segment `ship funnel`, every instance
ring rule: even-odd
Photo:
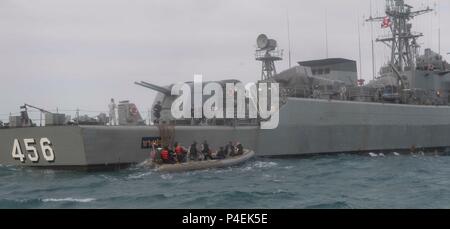
[[[169,89],[159,86],[142,81],[140,82],[135,82],[135,84],[152,90],[165,94],[167,96],[171,96],[171,91]]]

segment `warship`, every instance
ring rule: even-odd
[[[152,144],[158,141],[179,143],[186,146],[195,141],[207,140],[212,147],[222,146],[229,141],[239,141],[248,149],[253,150],[257,156],[282,157],[344,153],[388,153],[413,152],[417,150],[436,152],[446,151],[450,146],[450,66],[440,54],[426,48],[422,54],[417,40],[424,34],[413,32],[411,20],[417,16],[430,12],[430,8],[416,11],[403,0],[387,0],[384,17],[370,17],[368,21],[381,23],[384,28],[390,30],[390,36],[378,38],[377,41],[386,44],[391,50],[390,60],[371,81],[366,84],[358,77],[356,61],[340,58],[332,58],[298,62],[298,66],[276,73],[275,62],[282,59],[282,50],[278,49],[276,41],[261,34],[257,40],[256,60],[262,63],[261,83],[278,83],[280,97],[278,126],[274,129],[261,129],[261,119],[247,116],[243,118],[198,119],[194,118],[176,119],[171,115],[171,105],[178,98],[170,93],[175,85],[161,86],[142,81],[135,84],[158,92],[153,105],[155,109],[155,124],[145,124],[135,104],[123,100],[118,106],[119,126],[106,125],[108,118],[104,113],[94,119],[78,117],[71,121],[63,114],[56,114],[38,108],[45,116],[45,126],[37,126],[29,120],[27,109],[30,105],[22,106],[21,116],[11,116],[9,122],[0,128],[0,164],[21,166],[63,168],[81,167],[86,168],[120,167],[140,163],[148,159]],[[224,87],[228,83],[240,82],[232,79],[215,82]],[[195,87],[194,82],[187,82],[189,86]]]

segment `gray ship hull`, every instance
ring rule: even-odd
[[[212,148],[224,145],[229,141],[240,141],[246,148],[254,150],[257,156],[289,156],[351,152],[359,152],[408,150],[416,148],[431,149],[444,149],[450,146],[450,106],[423,106],[354,102],[310,99],[290,98],[280,111],[280,122],[278,128],[273,130],[262,130],[257,127],[182,126],[175,127],[175,140],[186,146],[194,140],[199,141],[207,140]],[[90,126],[61,126],[59,127],[45,127],[6,129],[0,129],[0,164],[41,167],[118,167],[142,162],[149,158],[151,150],[142,144],[144,139],[160,137],[158,128],[154,126],[130,127]],[[23,139],[35,139],[37,152],[41,156],[37,162],[29,160],[30,151],[26,151]],[[44,153],[38,142],[43,138],[49,139],[55,156],[53,161],[48,161],[43,157]],[[16,139],[19,143],[25,157],[23,161],[13,158],[14,144]]]
[[[261,155],[289,155],[349,152],[383,151],[400,150],[409,150],[413,148],[423,148],[427,149],[440,148],[447,148],[450,144],[450,106],[422,106],[391,104],[355,102],[303,99],[291,98],[282,109],[280,115],[280,124],[277,130],[259,130],[257,153]]]

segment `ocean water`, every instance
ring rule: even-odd
[[[147,168],[138,166],[119,171],[99,172],[59,171],[0,166],[0,208],[258,208],[346,208],[450,208],[450,156],[436,156],[388,155],[384,157],[371,157],[367,155],[336,155],[297,159],[280,159],[256,158],[239,166],[222,169],[172,174],[162,174]]]

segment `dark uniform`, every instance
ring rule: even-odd
[[[226,152],[223,147],[220,147],[219,151],[217,153],[216,159],[225,159],[226,157]]]
[[[195,142],[190,146],[189,153],[190,160],[198,160],[198,158],[197,143]]]
[[[235,149],[232,143],[233,142],[230,142],[226,145],[225,150],[226,154],[229,156],[235,156]]]
[[[159,123],[160,117],[161,117],[161,113],[162,109],[161,102],[158,101],[156,105],[153,108],[153,113],[154,119],[155,117],[154,123]]]
[[[241,143],[240,143],[236,146],[237,150],[237,154],[235,155],[243,155],[244,153],[244,149]]]
[[[203,144],[203,150],[202,152],[204,156],[204,160],[208,160],[209,159],[213,160],[211,153],[211,151],[207,142],[205,141]]]

